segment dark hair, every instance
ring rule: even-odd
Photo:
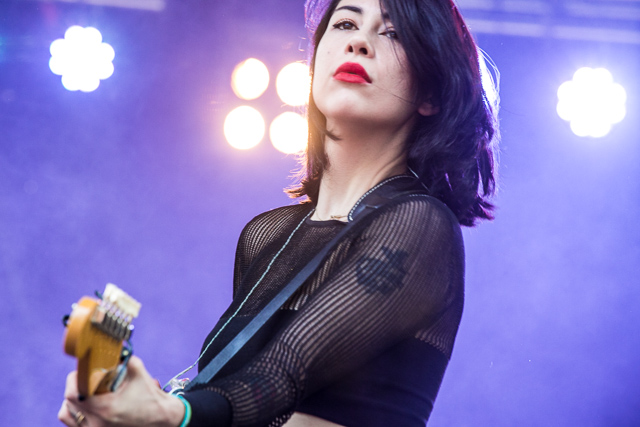
[[[416,106],[426,101],[439,108],[438,113],[427,117],[419,115],[407,139],[408,164],[429,190],[430,194],[445,203],[455,214],[462,225],[473,226],[477,219],[493,219],[492,211],[495,207],[489,201],[496,188],[495,152],[498,138],[497,105],[492,105],[483,89],[478,49],[461,15],[452,0],[380,0],[381,6],[388,14],[406,54],[416,94]],[[309,136],[307,149],[303,160],[305,176],[298,187],[288,190],[293,197],[307,196],[313,204],[317,200],[320,180],[328,162],[324,147],[324,137],[328,135],[325,118],[316,106],[311,93],[308,106]],[[317,47],[340,0],[308,0],[305,6],[307,26],[313,36],[310,65],[312,80]]]

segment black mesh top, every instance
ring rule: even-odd
[[[392,201],[360,221],[330,254],[321,266],[272,319],[209,384],[185,395],[194,408],[191,426],[280,426],[295,411],[305,412],[345,426],[424,426],[429,415],[452,349],[462,312],[464,289],[464,253],[459,224],[449,209],[436,199],[424,194]],[[307,217],[312,208],[308,203],[268,211],[254,218],[242,231],[236,254],[233,301],[205,341],[204,348],[215,335],[198,368],[203,368],[313,256],[345,226],[341,221],[311,221]]]

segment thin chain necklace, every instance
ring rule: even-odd
[[[351,215],[363,199],[372,192],[381,186],[393,180],[409,176],[412,175],[404,174],[392,176],[382,181],[362,195],[354,205],[348,214],[342,215],[330,215],[329,220],[341,220],[345,218],[352,220]],[[418,179],[418,175],[409,167],[409,171]],[[320,218],[316,216],[319,221],[327,221]],[[422,184],[425,188],[424,184]]]
[[[330,216],[328,220],[323,219],[318,216],[316,216],[318,221],[338,220],[343,220],[341,219],[347,218],[348,215],[346,214],[342,215],[330,215]]]

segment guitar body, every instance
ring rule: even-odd
[[[123,341],[130,339],[132,328],[131,321],[138,315],[140,304],[114,285],[109,284],[105,290],[102,299],[83,297],[78,303],[73,305],[73,310],[68,319],[64,342],[64,349],[65,353],[77,358],[78,388],[79,394],[86,397],[114,390],[122,376],[124,367],[121,360],[129,358],[123,357]],[[125,354],[130,350],[126,349]]]

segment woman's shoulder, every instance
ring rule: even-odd
[[[257,215],[247,223],[247,227],[254,226],[271,225],[275,225],[279,223],[288,223],[297,219],[300,220],[312,209],[312,205],[305,203],[300,203],[291,205],[283,206],[268,210]]]
[[[350,212],[349,217],[357,217],[363,213],[372,209],[376,211],[375,217],[378,222],[385,222],[423,225],[427,223],[447,223],[456,228],[460,226],[457,218],[453,211],[442,201],[431,195],[427,187],[418,179],[409,175],[397,175],[381,182],[363,195]]]
[[[312,207],[306,204],[297,204],[271,209],[256,216],[245,225],[239,237],[237,249],[237,255],[243,263],[250,262],[251,258],[260,252],[272,243],[277,242],[289,234],[302,220],[308,213]]]
[[[248,236],[258,234],[278,234],[284,230],[289,229],[291,226],[296,225],[307,215],[312,208],[311,204],[303,203],[301,204],[288,205],[269,210],[257,215],[246,224],[242,232],[242,236]]]
[[[397,221],[436,226],[441,226],[446,225],[455,229],[460,229],[460,225],[456,216],[447,205],[437,198],[424,193],[415,193],[401,196],[389,203],[380,210],[379,215],[381,221],[399,222]]]

